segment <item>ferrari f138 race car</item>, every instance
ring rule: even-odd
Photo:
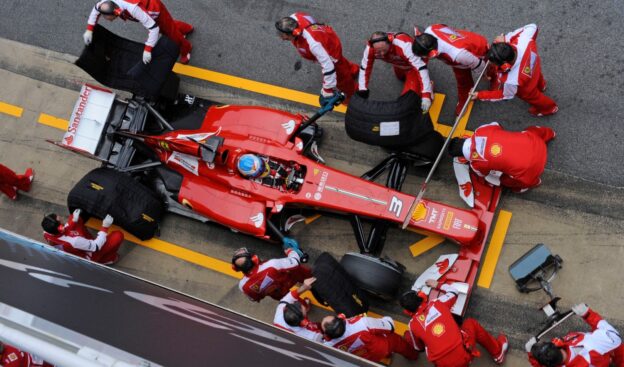
[[[340,262],[364,290],[391,299],[397,292],[404,269],[400,263],[380,257],[388,227],[409,223],[408,228],[439,234],[459,244],[459,255],[438,270],[440,280],[467,283],[466,296],[470,295],[501,190],[477,178],[468,183],[474,198],[473,210],[462,209],[425,199],[415,203],[416,197],[400,191],[409,166],[415,162],[430,163],[436,155],[405,146],[390,152],[387,158],[359,178],[325,165],[318,152],[323,130],[315,122],[342,99],[338,95],[311,117],[263,107],[225,105],[183,94],[164,102],[135,95],[129,99],[122,99],[110,90],[87,84],[82,87],[65,134],[57,145],[102,162],[102,167],[87,174],[68,195],[68,209],[81,208],[86,214],[101,218],[110,213],[119,225],[142,240],[156,235],[163,210],[206,222],[216,222],[238,232],[269,240],[281,239],[302,209],[345,215],[351,220],[360,253],[347,253]],[[258,158],[266,168],[263,175],[250,177],[242,173],[239,166],[241,158],[249,155]],[[392,121],[398,132],[406,131],[403,121]],[[386,173],[386,186],[374,182]],[[364,221],[371,224],[369,235],[364,234]],[[459,307],[458,314],[465,312],[465,304]],[[114,60],[114,55],[107,54],[105,60]],[[110,34],[107,44],[116,42]],[[353,98],[349,108],[356,111]],[[382,145],[377,137],[372,144]]]

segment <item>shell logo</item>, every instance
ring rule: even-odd
[[[425,203],[421,201],[418,204],[414,211],[413,210],[412,215],[411,219],[417,222],[421,221],[425,219],[427,215],[427,207]]]
[[[432,330],[432,334],[437,337],[438,337],[444,334],[445,332],[445,328],[443,324],[441,323],[437,323],[433,325]]]
[[[502,152],[502,148],[500,144],[493,144],[490,149],[490,154],[495,157],[499,156]]]

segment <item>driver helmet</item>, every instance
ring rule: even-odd
[[[254,154],[244,154],[239,157],[237,164],[237,168],[241,175],[247,178],[256,178],[265,176],[269,172],[269,168],[266,162],[261,158]]]

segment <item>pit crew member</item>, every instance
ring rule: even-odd
[[[534,336],[525,345],[531,365],[535,367],[558,367],[562,366],[569,367],[607,367],[611,365],[618,367],[624,367],[624,347],[619,332],[597,313],[584,304],[579,304],[572,307],[573,312],[582,318],[591,328],[592,332],[572,332],[561,338],[555,338],[548,342],[538,342]]]
[[[53,367],[52,365],[44,361],[36,356],[30,354],[26,352],[23,352],[12,346],[4,343],[0,340],[0,366],[5,367]]]
[[[524,192],[541,184],[541,175],[545,168],[547,157],[547,143],[555,137],[555,132],[547,127],[532,126],[521,132],[505,131],[498,123],[494,122],[489,124],[478,127],[471,138],[466,139],[454,138],[449,146],[449,153],[455,157],[462,157],[470,162],[470,166],[475,173],[494,185],[498,185],[510,188],[514,192]]]
[[[327,316],[322,319],[321,326],[324,336],[324,344],[329,346],[334,347],[375,362],[379,362],[386,358],[391,357],[392,353],[398,353],[410,360],[416,360],[418,356],[418,352],[411,347],[404,339],[394,332],[394,321],[389,317],[384,317],[380,319],[363,316],[356,316],[347,319],[342,313],[334,316]]]
[[[490,80],[490,90],[475,92],[471,98],[486,101],[498,101],[512,99],[515,95],[531,105],[528,112],[535,116],[545,116],[554,114],[558,111],[558,107],[554,100],[543,94],[546,88],[546,83],[541,71],[541,60],[538,54],[536,40],[539,31],[535,24],[529,24],[512,32],[497,37],[487,53],[487,58],[494,66],[487,72]]]
[[[274,23],[279,36],[282,40],[292,42],[298,52],[303,58],[321,64],[323,80],[319,101],[320,105],[324,106],[334,94],[339,91],[345,94],[346,99],[343,103],[347,104],[350,97],[355,92],[358,66],[347,59],[343,56],[341,42],[338,36],[331,26],[317,22],[312,16],[303,12],[297,12]]]
[[[52,213],[45,216],[41,224],[44,230],[44,238],[48,243],[56,248],[83,258],[106,265],[111,265],[118,261],[119,258],[118,251],[124,239],[123,233],[119,231],[108,232],[109,227],[113,224],[113,217],[107,215],[102,222],[102,225],[96,237],[93,237],[84,224],[83,220],[80,216],[81,210],[77,208],[68,219],[67,223],[63,224],[61,221],[61,217],[56,214]]]
[[[307,298],[301,298],[302,294],[310,289],[316,278],[312,277],[304,280],[302,286],[289,292],[282,298],[277,306],[273,322],[275,326],[310,340],[317,342],[322,342],[323,336],[319,323],[310,321],[307,316],[310,309],[310,300]]]
[[[4,165],[0,164],[0,191],[6,195],[12,200],[17,200],[17,190],[25,191],[29,191],[34,177],[34,172],[31,168],[27,168],[24,174],[19,175]]]
[[[273,259],[266,261],[261,261],[257,255],[246,248],[241,248],[235,251],[231,261],[233,270],[245,274],[239,283],[239,289],[253,301],[258,302],[267,296],[279,301],[287,295],[291,287],[298,283],[302,283],[305,279],[312,277],[311,270],[304,265],[301,265],[303,254],[299,248],[297,242],[291,238],[285,237],[283,246],[286,258]]]
[[[392,64],[395,75],[400,80],[405,82],[402,95],[411,89],[421,97],[421,108],[424,113],[428,112],[432,102],[433,95],[432,84],[429,75],[426,63],[412,52],[412,37],[405,33],[389,33],[376,31],[372,34],[367,43],[360,66],[360,71],[358,81],[358,95],[362,97],[367,98],[369,94],[368,86],[373,67],[374,61],[379,59]]]
[[[89,16],[88,20],[87,29],[83,35],[84,42],[87,46],[92,42],[93,30],[99,18],[102,14],[106,20],[113,21],[118,17],[125,21],[129,20],[139,22],[149,31],[148,38],[145,44],[143,55],[143,61],[146,65],[151,61],[152,57],[151,51],[156,44],[160,33],[164,34],[177,44],[180,50],[180,63],[187,64],[190,60],[192,45],[185,37],[195,30],[192,25],[178,20],[174,20],[165,5],[159,0],[113,0],[107,1],[103,0],[96,3]]]
[[[415,55],[425,60],[435,58],[440,60],[452,67],[457,84],[458,102],[456,107],[455,114],[458,115],[469,97],[469,93],[474,84],[472,72],[485,66],[486,55],[489,47],[487,39],[482,35],[464,30],[456,29],[443,24],[435,24],[430,26],[422,33],[415,29],[417,33],[412,44],[412,50]]]

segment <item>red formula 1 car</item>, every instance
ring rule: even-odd
[[[80,194],[80,204],[72,204],[71,193],[68,206],[80,206],[93,215],[101,217],[113,204],[125,213],[138,212],[132,220],[155,224],[159,216],[147,214],[133,198],[150,196],[156,198],[166,210],[202,221],[213,221],[237,231],[264,239],[279,238],[288,227],[287,220],[294,209],[306,208],[319,211],[344,214],[351,218],[361,253],[344,255],[343,264],[364,288],[379,295],[391,297],[397,290],[403,270],[399,264],[370,255],[380,255],[387,227],[401,224],[410,215],[409,227],[442,235],[460,244],[460,258],[454,263],[456,280],[473,284],[500,193],[496,188],[474,181],[475,209],[467,210],[424,199],[419,202],[412,213],[408,212],[416,197],[399,191],[405,177],[407,166],[414,157],[411,153],[394,153],[362,177],[356,177],[322,164],[316,148],[323,131],[314,121],[334,106],[329,104],[312,117],[261,107],[220,105],[184,94],[165,106],[154,105],[140,99],[120,100],[110,91],[90,85],[84,85],[64,137],[58,145],[102,161],[111,180],[135,183],[127,199],[101,197],[106,185],[87,175],[82,181],[87,190],[95,193],[94,199],[88,199],[84,189]],[[245,153],[259,157],[268,168],[262,177],[244,177],[236,165]],[[362,221],[372,221],[374,226],[368,238],[363,232]],[[386,187],[372,181],[387,171]],[[134,192],[138,191],[148,191],[149,195]],[[119,195],[119,189],[109,195]]]

